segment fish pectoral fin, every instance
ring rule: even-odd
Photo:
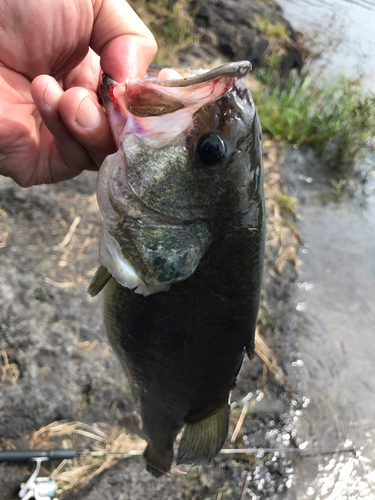
[[[88,293],[93,297],[97,295],[105,286],[111,277],[111,275],[105,267],[101,265],[97,270],[88,288]]]
[[[195,463],[206,462],[210,460],[219,452],[225,441],[228,432],[230,408],[227,401],[222,405],[216,411],[205,418],[193,424],[186,424],[181,440],[178,451],[177,464],[188,463]]]
[[[173,459],[173,446],[170,446],[170,448],[159,449],[151,443],[149,443],[146,448],[143,455],[147,463],[146,467],[148,471],[155,477],[160,477],[168,473],[171,467]]]

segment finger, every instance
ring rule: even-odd
[[[123,82],[127,79],[143,78],[149,65],[156,53],[157,46],[153,36],[134,11],[125,1],[105,0],[93,0],[95,20],[90,45],[101,57],[101,64],[103,71],[119,82]]]
[[[176,80],[183,79],[182,75],[176,71],[172,69],[168,68],[165,68],[161,69],[158,75],[158,80]]]
[[[31,93],[43,121],[46,126],[55,139],[55,145],[62,159],[66,166],[70,171],[70,177],[77,175],[84,169],[95,169],[97,166],[86,150],[70,133],[64,123],[60,115],[59,110],[60,101],[63,95],[63,90],[52,77],[45,75],[41,75],[33,80],[31,87]],[[60,176],[60,172],[51,172],[52,179]],[[59,168],[62,168],[60,164]]]
[[[66,91],[61,97],[59,107],[60,115],[65,125],[69,131],[74,137],[88,152],[90,156],[99,167],[106,156],[116,151],[109,125],[108,120],[105,113],[97,101],[86,89],[79,87],[75,87]]]
[[[65,90],[72,87],[83,87],[90,91],[93,96],[98,95],[101,79],[102,71],[100,65],[100,57],[90,48],[87,54],[81,63],[63,76],[61,83]]]

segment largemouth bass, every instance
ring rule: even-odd
[[[156,476],[169,471],[173,460],[174,440],[184,426],[184,431],[178,448],[177,463],[198,463],[215,457],[227,437],[229,417],[229,396],[234,387],[245,353],[252,357],[254,346],[254,335],[259,305],[264,255],[265,221],[260,124],[251,95],[245,84],[245,77],[251,67],[248,61],[227,64],[197,76],[157,81],[151,72],[145,80],[118,84],[104,75],[101,91],[103,100],[119,150],[105,160],[99,171],[97,192],[104,223],[100,244],[100,267],[88,290],[93,296],[104,288],[104,321],[109,340],[122,363],[137,402],[143,432],[149,442],[144,453],[148,470]]]

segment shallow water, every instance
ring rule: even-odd
[[[284,161],[283,170],[290,191],[300,200],[299,211],[300,217],[299,226],[305,245],[300,254],[302,264],[293,302],[296,309],[295,347],[290,360],[294,365],[300,389],[311,401],[300,423],[299,442],[306,450],[314,448],[341,449],[356,447],[356,452],[306,457],[296,462],[288,498],[301,500],[308,499],[375,499],[375,294],[375,178],[373,173],[365,184],[354,180],[346,180],[341,194],[337,179],[332,183],[333,173],[324,168],[314,154],[306,158],[297,150],[292,150]],[[322,58],[327,64],[324,76],[330,80],[343,71],[350,76],[366,73],[365,85],[371,90],[375,91],[375,0],[280,0],[286,17],[296,29],[304,32],[324,29],[329,36],[341,35],[343,43],[335,53],[325,52]],[[366,158],[360,167],[364,170],[375,163],[373,158]]]
[[[343,71],[347,74],[357,76],[362,73],[366,74],[365,83],[367,87],[375,91],[375,0],[279,0],[279,4],[283,7],[285,16],[291,23],[294,28],[303,32],[310,32],[315,31],[323,35],[323,40],[330,41],[330,45],[334,45],[338,37],[343,41],[333,54],[328,46],[322,54],[322,61],[329,62],[325,75],[328,79]]]
[[[358,452],[305,458],[297,462],[290,492],[292,498],[340,499],[375,498],[375,383],[374,379],[375,335],[375,234],[374,230],[375,210],[375,176],[364,185],[356,180],[348,181],[348,190],[340,196],[332,184],[332,173],[324,169],[314,155],[306,156],[295,150],[287,155],[282,168],[289,189],[300,201],[299,210],[301,235],[305,242],[300,255],[302,264],[294,298],[296,313],[295,346],[290,355],[301,389],[311,401],[300,423],[299,444],[307,449],[342,449],[356,447]]]

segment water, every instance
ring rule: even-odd
[[[299,213],[301,217],[299,225],[306,243],[301,252],[302,264],[294,298],[297,318],[296,345],[291,355],[301,388],[311,401],[300,424],[299,441],[309,448],[335,449],[356,446],[360,452],[353,454],[344,453],[329,457],[305,458],[295,464],[295,472],[290,497],[302,500],[306,498],[335,499],[375,498],[375,330],[375,233],[374,229],[375,211],[375,176],[364,185],[354,180],[350,181],[355,193],[339,195],[330,181],[332,174],[323,167],[313,155],[307,160],[298,150],[290,153],[284,161],[283,170],[290,191],[300,199]]]
[[[311,32],[316,31],[320,33],[324,33],[323,38],[328,41],[332,40],[334,46],[334,39],[341,38],[343,42],[332,55],[329,48],[322,55],[324,61],[329,60],[329,66],[326,74],[328,78],[343,71],[348,75],[357,76],[364,73],[366,75],[364,80],[366,86],[375,91],[375,0],[279,0],[279,4],[283,7],[285,16],[291,23],[294,28],[303,32]]]
[[[289,188],[300,201],[299,212],[301,216],[299,227],[306,244],[300,254],[302,265],[295,291],[294,304],[296,311],[296,337],[289,361],[302,391],[311,401],[301,420],[298,442],[308,449],[315,448],[335,449],[356,446],[358,451],[354,453],[341,453],[330,456],[306,457],[296,462],[287,498],[301,500],[310,499],[323,500],[375,499],[375,177],[373,173],[365,184],[357,180],[347,180],[342,193],[336,179],[332,184],[333,174],[325,169],[317,158],[312,155],[307,159],[297,150],[291,150],[284,162],[283,171]],[[375,0],[280,0],[286,17],[297,30],[308,31],[333,24],[328,33],[342,32],[343,44],[337,52],[326,57],[328,64],[325,78],[333,78],[343,71],[349,75],[368,74],[365,85],[375,92]],[[368,158],[363,162],[374,163],[374,159]]]

